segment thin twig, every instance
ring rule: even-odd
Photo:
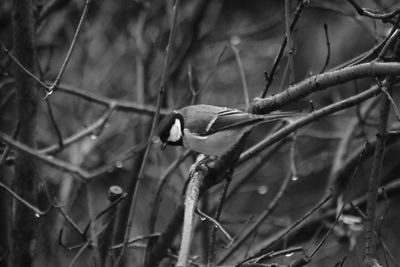
[[[245,74],[238,46],[238,44],[240,41],[239,37],[234,38],[233,36],[233,41],[231,38],[231,48],[234,53],[235,57],[239,70],[239,72],[241,79],[243,94],[245,102],[246,107],[248,108],[250,104],[249,99],[248,88]]]
[[[396,21],[396,22],[393,26],[390,32],[387,36],[382,43],[383,45],[382,49],[381,50],[378,55],[377,59],[374,60],[384,60],[384,58],[389,50],[389,48],[393,47],[393,46],[397,40],[400,33],[398,26],[400,22],[400,16],[399,16]]]
[[[215,228],[219,229],[228,240],[230,243],[233,239],[229,233],[227,231],[217,220],[201,211],[197,206],[196,211],[200,216],[201,220],[203,221],[202,217],[204,220],[208,220],[209,221],[213,224],[214,224]]]
[[[19,68],[20,68],[27,74],[37,82],[43,87],[47,90],[49,90],[50,87],[42,81],[34,74],[23,65],[2,43],[0,43],[0,46],[5,53],[16,63]]]
[[[110,211],[115,207],[123,200],[127,197],[127,193],[122,193],[117,199],[112,202],[104,209],[99,213],[92,219],[89,222],[86,226],[83,232],[86,236],[86,232],[87,233],[94,222],[99,219],[104,215]]]
[[[296,130],[293,135],[291,144],[290,149],[290,167],[292,175],[292,180],[294,181],[298,180],[298,176],[296,160],[296,143],[297,139]]]
[[[66,162],[40,153],[36,150],[21,143],[5,134],[0,132],[0,139],[12,148],[31,156],[55,168],[63,170],[68,171],[77,175],[81,179],[89,178],[90,174],[86,171],[76,166]]]
[[[244,161],[265,149],[267,147],[273,144],[303,126],[322,117],[336,112],[340,110],[345,109],[358,104],[374,96],[380,92],[379,86],[373,86],[373,87],[361,93],[338,102],[317,110],[291,123],[285,127],[271,135],[262,141],[252,147],[242,154],[240,158],[240,162]]]
[[[238,195],[236,193],[246,181],[252,178],[261,168],[267,164],[270,158],[274,156],[277,151],[281,148],[291,139],[287,138],[286,138],[276,144],[272,147],[260,157],[258,161],[245,176],[239,178],[239,177],[235,178],[235,183],[232,185],[230,190],[227,195],[226,200],[227,201],[236,195]],[[238,166],[245,163],[247,161],[243,160],[238,162]],[[274,131],[274,130],[270,132],[271,133],[275,132]],[[242,153],[242,154],[247,152],[246,151]],[[247,158],[248,160],[251,158]]]
[[[69,251],[76,250],[74,249],[81,248],[86,242],[86,237],[84,237],[84,239],[85,241],[75,245],[68,246],[64,244],[62,240],[63,234],[63,228],[62,228],[59,233],[58,239],[58,243],[64,250]]]
[[[323,199],[315,206],[290,226],[283,231],[276,237],[272,240],[266,240],[262,246],[263,247],[246,259],[242,260],[239,264],[250,261],[255,258],[265,253],[268,248],[274,244],[278,242],[288,235],[293,229],[303,222],[310,216],[318,210],[330,199],[332,195],[330,194]],[[220,263],[224,262],[224,260],[220,260]]]
[[[58,89],[59,92],[62,92],[80,97],[88,101],[96,103],[107,107],[114,106],[117,110],[125,112],[134,112],[145,115],[151,116],[155,114],[157,108],[129,101],[112,99],[98,94],[93,93],[90,91],[64,84],[59,84]],[[160,115],[166,115],[170,112],[164,109],[160,109]]]
[[[362,159],[366,149],[366,144],[364,144],[363,149],[359,155],[354,171],[350,179],[349,185],[343,195],[343,203],[338,213],[334,222],[331,226],[327,232],[318,244],[312,251],[312,252],[307,255],[311,259],[317,252],[322,246],[335,227],[339,221],[347,203],[349,202],[349,199],[352,187],[356,177],[360,163]]]
[[[261,98],[264,98],[267,94],[270,87],[272,83],[282,57],[287,44],[287,36],[285,36],[284,40],[283,40],[279,51],[275,59],[272,67],[270,71],[269,72],[265,72],[266,84],[260,95]],[[290,25],[290,31],[293,31],[294,28],[306,3],[309,1],[305,0],[300,0],[298,4],[295,13],[294,11],[293,19]]]
[[[192,67],[192,66],[189,62],[188,67],[188,73],[189,87],[191,91],[192,95],[190,103],[190,105],[194,105],[196,100],[197,95],[198,97],[199,92],[196,91],[194,84],[193,74]]]
[[[67,221],[80,235],[82,238],[82,239],[86,241],[86,235],[85,237],[84,233],[75,222],[62,208],[63,207],[58,206],[57,209]],[[59,235],[59,240],[62,240],[63,229],[61,229]]]
[[[400,121],[400,113],[395,102],[385,86],[380,86],[381,89],[384,93],[389,101],[393,109],[393,111],[397,120]]]
[[[237,239],[233,246],[232,245],[229,249],[222,257],[219,261],[219,264],[223,263],[226,259],[240,247],[258,228],[268,217],[275,209],[284,194],[285,193],[290,182],[291,181],[292,173],[288,173],[283,181],[279,190],[273,199],[269,204],[267,208],[260,214],[256,220],[245,232],[241,237]]]
[[[143,235],[137,236],[133,238],[129,239],[128,244],[128,248],[130,243],[131,244],[138,242],[139,241],[140,241],[152,238],[159,237],[160,237],[161,234],[159,233],[152,233],[154,234]],[[109,249],[118,249],[122,248],[124,244],[122,243],[120,244],[114,245]]]
[[[61,131],[54,116],[54,115],[50,101],[47,97],[45,100],[47,108],[51,123],[56,133],[58,144],[59,149],[63,149],[64,147],[62,135]]]
[[[0,187],[4,188],[4,189],[16,199],[28,208],[32,210],[35,214],[36,217],[39,217],[47,214],[49,210],[46,210],[42,211],[38,208],[31,204],[27,201],[21,197],[11,189],[7,186],[1,182],[0,183]]]
[[[325,72],[326,69],[328,65],[330,60],[331,48],[329,39],[328,26],[325,22],[324,25],[324,29],[325,37],[326,41],[327,53],[326,57],[325,62],[320,72],[320,74]]]
[[[278,92],[280,92],[284,91],[286,84],[286,80],[287,82],[290,71],[290,62],[291,61],[287,60],[284,65],[283,69],[283,73],[281,78],[281,82],[279,88],[278,86],[279,90]],[[289,83],[290,85],[290,82]]]
[[[66,56],[58,74],[54,82],[50,85],[48,85],[42,81],[22,64],[20,63],[18,59],[14,57],[10,51],[2,44],[0,42],[0,45],[3,50],[21,69],[30,76],[44,88],[45,88],[46,94],[44,98],[46,98],[53,93],[53,91],[57,89],[60,83],[71,56],[78,36],[85,17],[87,13],[88,7],[91,0],[86,0],[85,5],[72,41]]]
[[[244,265],[245,266],[253,266],[250,264],[258,264],[259,262],[268,260],[281,255],[294,254],[292,253],[304,251],[305,250],[301,247],[292,247],[294,248],[290,248],[282,250],[276,252],[272,251],[260,256],[253,260],[251,261],[255,263],[249,263]],[[244,266],[243,265],[239,265],[242,266]]]
[[[106,110],[102,116],[94,122],[89,125],[84,129],[78,132],[77,132],[69,137],[62,140],[63,147],[60,146],[60,144],[55,144],[39,150],[38,152],[40,153],[47,154],[51,154],[59,151],[60,150],[69,146],[80,140],[86,136],[91,135],[93,135],[95,131],[99,128],[105,128],[102,126],[104,126],[106,122],[115,111],[115,109],[111,107],[110,108]],[[99,130],[96,134],[97,137],[99,134]]]
[[[203,91],[207,89],[210,83],[216,72],[217,68],[219,65],[222,59],[222,58],[226,51],[228,47],[229,46],[224,46],[212,68],[205,81],[201,87],[196,91],[196,95],[200,94]]]
[[[215,219],[216,221],[220,220],[220,217],[222,212],[222,208],[225,200],[226,200],[226,197],[232,178],[230,174],[224,181],[224,185],[219,197],[217,207],[215,211]],[[216,233],[216,229],[214,226],[211,231],[211,236],[209,244],[208,255],[207,266],[211,266],[213,259],[214,261],[215,255],[215,247]],[[232,239],[229,235],[229,245],[232,241],[233,243],[233,237]]]
[[[286,37],[288,45],[287,53],[288,59],[288,64],[289,80],[289,84],[293,84],[295,80],[294,75],[294,58],[293,60],[294,53],[293,49],[294,49],[293,45],[293,41],[291,33],[291,29],[290,20],[291,20],[290,15],[290,4],[289,0],[285,0],[285,23]]]
[[[0,133],[0,139],[10,147],[41,161],[46,164],[57,169],[69,172],[75,174],[74,178],[77,178],[82,181],[86,182],[91,179],[95,178],[106,172],[110,167],[115,166],[116,162],[120,162],[124,161],[129,158],[134,154],[139,152],[143,150],[148,143],[141,144],[128,149],[124,152],[117,156],[113,162],[109,164],[89,172],[79,167],[72,164],[48,155],[43,154],[38,151],[37,150],[25,145],[20,142],[1,132]]]
[[[92,239],[87,240],[87,241],[80,249],[68,266],[69,267],[73,267],[73,266],[77,261],[84,251],[84,250],[90,246],[95,238],[99,235],[107,228],[108,224],[109,223],[106,223],[90,238]]]
[[[154,195],[154,203],[152,206],[152,211],[150,216],[149,229],[150,232],[154,232],[159,209],[161,205],[162,198],[161,194],[163,190],[165,185],[169,182],[169,179],[174,171],[175,171],[180,164],[192,154],[192,151],[188,150],[187,150],[183,153],[173,162],[170,165],[161,176],[158,183],[156,191]]]
[[[46,93],[46,94],[45,98],[51,94],[53,93],[53,91],[57,89],[61,81],[63,75],[70,59],[74,48],[78,37],[85,18],[87,14],[88,8],[91,1],[92,0],[86,0],[85,5],[80,18],[78,25],[74,34],[73,38],[66,56],[62,65],[55,80]]]
[[[0,101],[0,113],[1,111],[9,102],[13,97],[15,94],[15,90],[8,90],[5,95],[4,95]]]
[[[380,19],[384,22],[389,19],[394,17],[395,16],[400,13],[400,8],[398,8],[390,12],[386,13],[380,13],[380,12],[365,8],[361,8],[354,0],[348,0],[348,1],[355,9],[358,13],[359,15],[368,17],[374,19]]]
[[[383,214],[380,218],[380,223],[377,231],[376,231],[379,237],[381,236],[382,228],[383,228],[384,220],[390,207],[390,202],[386,192],[384,188],[385,187],[381,187],[382,194],[384,197],[385,202],[385,206]]]
[[[9,155],[10,150],[10,146],[8,145],[6,145],[3,152],[0,157],[0,166],[6,161]],[[18,122],[15,129],[13,133],[13,138],[16,139],[17,139],[19,133],[20,127],[20,123],[18,120]]]
[[[180,0],[176,0],[173,7],[173,18],[171,23],[170,32],[164,64],[162,71],[161,78],[161,82],[157,99],[156,110],[149,135],[149,141],[145,151],[140,169],[136,179],[136,186],[134,186],[134,190],[129,211],[128,220],[125,231],[124,236],[124,244],[117,259],[114,264],[114,266],[118,266],[125,252],[127,244],[130,234],[133,221],[134,213],[137,202],[138,193],[141,188],[141,184],[144,179],[144,173],[151,147],[151,140],[156,130],[159,118],[161,108],[161,104],[163,100],[164,94],[166,88],[169,75],[170,61],[171,61],[176,28],[180,5]]]

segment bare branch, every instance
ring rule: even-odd
[[[4,189],[16,199],[34,212],[36,217],[39,217],[47,214],[48,210],[42,211],[38,208],[33,205],[21,197],[15,192],[7,186],[4,184],[0,182],[0,187],[4,188]]]
[[[278,53],[275,59],[272,67],[270,71],[269,72],[265,72],[266,84],[260,96],[262,98],[266,97],[268,91],[273,81],[280,62],[281,60],[287,44],[287,37],[286,35],[282,42],[282,44]],[[290,25],[290,31],[294,31],[293,30],[307,1],[303,0],[300,0],[298,4],[295,12],[293,16],[293,19]]]
[[[300,224],[304,222],[308,217],[318,210],[330,199],[332,195],[330,194],[329,194],[315,206],[295,222],[290,226],[278,234],[278,236],[265,240],[261,246],[260,245],[261,248],[256,250],[256,252],[252,252],[248,258],[243,260],[239,264],[251,261],[252,260],[265,253],[270,246],[278,242],[284,238],[286,236],[296,227]],[[225,258],[224,260],[220,260],[220,263],[224,262]]]
[[[251,225],[239,239],[237,239],[233,246],[229,248],[229,250],[223,255],[221,259],[219,259],[219,264],[220,264],[227,260],[229,256],[230,256],[249,238],[268,217],[276,208],[280,200],[284,194],[291,180],[292,174],[291,172],[287,175],[283,181],[279,190],[273,199],[269,204],[267,208],[259,215],[255,222]]]
[[[118,266],[119,263],[124,255],[127,244],[128,243],[133,221],[134,213],[137,202],[138,191],[140,190],[142,182],[144,179],[144,173],[151,147],[151,141],[155,133],[159,118],[160,114],[161,106],[169,75],[170,64],[175,36],[176,28],[180,5],[180,0],[176,0],[173,7],[173,18],[171,23],[170,32],[167,49],[161,76],[161,82],[159,90],[157,99],[156,110],[153,120],[145,152],[144,151],[143,159],[141,164],[140,169],[135,181],[136,185],[135,184],[129,211],[128,220],[125,231],[124,238],[124,244],[118,257],[113,266]]]
[[[239,73],[241,78],[243,93],[246,107],[248,108],[250,104],[249,100],[248,89],[247,83],[244,70],[239,51],[238,45],[240,42],[240,41],[239,37],[235,36],[234,35],[231,39],[231,48],[234,53],[237,64],[239,69]]]
[[[283,92],[266,98],[259,98],[254,100],[252,104],[252,113],[263,114],[276,110],[287,104],[297,100],[310,94],[327,88],[331,86],[344,83],[356,79],[366,77],[374,77],[382,75],[397,75],[400,71],[400,63],[386,63],[370,62],[344,68],[339,70],[333,71],[318,75],[313,76],[297,84],[291,86]]]
[[[356,10],[359,14],[359,15],[368,17],[374,19],[380,19],[384,22],[392,18],[398,14],[400,13],[400,8],[398,8],[388,13],[381,13],[378,11],[373,10],[365,8],[361,8],[354,0],[348,0],[348,1]]]
[[[285,23],[286,37],[288,45],[287,53],[288,59],[288,64],[289,80],[289,84],[293,84],[295,82],[294,69],[294,61],[293,56],[294,58],[294,53],[293,49],[294,49],[292,36],[291,31],[292,31],[290,23],[290,4],[289,0],[285,0]]]
[[[326,42],[327,50],[327,54],[324,65],[321,70],[319,74],[324,73],[328,65],[330,60],[331,48],[329,39],[328,26],[325,22],[324,25],[324,30]]]
[[[196,171],[190,179],[187,189],[185,200],[185,207],[183,227],[182,236],[178,258],[176,266],[179,267],[186,267],[189,256],[192,238],[194,231],[194,216],[197,205],[199,198],[200,189],[203,185],[205,176],[202,171]]]
[[[62,77],[70,59],[78,37],[85,18],[88,10],[89,5],[91,1],[92,0],[86,0],[85,5],[83,10],[77,27],[72,40],[68,51],[63,63],[55,80],[52,85],[48,88],[50,90],[46,91],[46,95],[45,98],[53,93],[53,91],[57,89],[59,84],[60,84]]]
[[[183,153],[173,162],[170,165],[161,176],[155,193],[154,196],[154,202],[151,214],[150,216],[149,229],[150,232],[154,232],[158,213],[161,205],[162,198],[161,194],[164,188],[164,186],[168,183],[172,173],[176,170],[179,165],[192,154],[192,151],[188,150]]]

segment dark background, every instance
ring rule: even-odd
[[[173,50],[168,85],[162,107],[167,111],[188,105],[193,97],[189,86],[188,69],[191,65],[194,87],[198,89],[205,85],[209,75],[213,74],[208,84],[193,101],[200,103],[246,109],[238,63],[231,47],[233,44],[239,51],[247,83],[250,100],[259,95],[266,83],[264,73],[270,70],[285,35],[284,1],[262,1],[258,0],[238,1],[202,1],[182,1]],[[158,93],[171,19],[171,1],[127,1],[95,0],[91,4],[62,83],[99,95],[154,107]],[[349,109],[316,121],[297,132],[296,150],[297,180],[291,182],[276,210],[228,261],[233,263],[245,256],[249,249],[299,218],[325,196],[332,184],[329,178],[339,148],[352,124],[357,122],[355,109]],[[323,25],[327,24],[330,43],[330,58],[327,70],[344,62],[371,48],[390,31],[392,25],[362,17],[345,1],[311,1],[305,7],[293,32],[294,48],[294,81],[298,82],[321,71],[327,56],[327,45]],[[130,194],[129,184],[136,176],[142,158],[140,154],[130,159],[116,163],[114,167],[89,183],[79,182],[71,173],[57,170],[41,163],[37,164],[41,180],[38,187],[38,208],[45,209],[51,204],[46,191],[64,205],[63,209],[81,229],[97,214],[107,207],[107,191],[110,185],[118,185]],[[134,112],[116,111],[104,126],[52,156],[91,171],[114,161],[116,156],[127,148],[147,141],[152,117]],[[246,181],[224,205],[220,221],[234,237],[249,219],[263,211],[274,197],[282,181],[290,169],[289,142],[272,155],[261,168]],[[43,8],[52,1],[35,1],[36,35],[37,64],[41,79],[53,81],[57,75],[70,44],[84,5],[82,0],[58,1],[52,12],[43,15]],[[67,266],[79,250],[65,251],[59,244],[59,232],[63,228],[63,242],[69,245],[82,242],[81,238],[56,208],[51,210],[45,215],[38,218],[40,227],[35,266]],[[182,148],[167,148],[162,154],[157,143],[151,151],[142,185],[138,195],[131,237],[148,234],[148,222],[155,190],[161,176],[172,162],[181,154]],[[103,114],[105,107],[57,89],[48,99],[63,139],[90,125]],[[359,266],[363,256],[363,224],[339,224],[313,259],[309,266],[333,266],[346,255],[345,266]],[[11,135],[16,126],[16,109],[12,75],[13,61],[4,53],[0,54],[0,131]],[[308,113],[311,99],[316,109],[353,95],[356,91],[367,89],[374,79],[360,79],[316,93],[283,108]],[[193,156],[189,158],[174,171],[170,181],[162,193],[163,198],[155,230],[162,232],[181,200],[181,193]],[[381,228],[381,237],[396,260],[400,260],[396,252],[399,245],[399,195],[390,194],[389,203],[379,202],[377,214]],[[373,108],[362,131],[358,125],[344,147],[343,159],[347,158],[365,142],[375,140],[377,117],[377,109]],[[41,101],[35,134],[38,149],[57,143],[57,136],[45,101]],[[399,178],[399,146],[395,143],[389,146],[383,162],[382,183],[392,182]],[[0,1],[0,41],[7,48],[12,49],[11,1]],[[306,232],[288,245],[312,250],[333,221],[327,219],[311,232]],[[205,264],[207,245],[204,237],[213,225],[198,219],[197,230],[193,241],[192,254],[201,256],[196,263]],[[352,190],[353,198],[365,195],[371,163],[368,159],[361,163]],[[285,90],[289,83],[284,74],[287,58],[285,54],[268,95]],[[10,212],[1,217],[2,253],[6,253],[10,236]],[[375,8],[383,12],[393,10],[397,1],[358,1],[361,6]],[[126,266],[136,266],[143,255],[143,248],[128,248],[126,255]],[[1,181],[11,186],[13,177],[12,152],[8,164],[2,164],[0,171]],[[262,154],[236,169],[233,182],[247,174],[261,158]],[[256,128],[247,144],[254,144],[265,137],[272,125],[268,124]],[[74,266],[89,266],[94,261],[96,248],[92,248],[85,251]],[[221,189],[219,185],[209,190],[202,200],[208,205],[216,200]],[[13,198],[5,190],[0,190],[2,209],[9,209]],[[384,266],[395,266],[379,243],[378,256]],[[223,254],[226,240],[221,234],[217,234],[216,256]],[[297,253],[291,256],[274,258],[273,262],[286,264],[303,254]],[[390,112],[389,129],[399,129],[399,123]],[[224,47],[228,47],[218,65],[213,69]],[[99,229],[104,221],[98,220],[91,231]],[[295,11],[297,1],[291,1],[291,13]],[[179,247],[179,236],[171,247]],[[45,90],[38,89],[43,98]],[[398,94],[395,89],[394,98],[396,102]],[[353,209],[353,215],[360,217]]]

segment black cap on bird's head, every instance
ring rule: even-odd
[[[184,121],[182,115],[176,112],[172,112],[164,118],[163,119],[160,123],[159,127],[158,128],[158,135],[162,143],[163,143],[162,150],[164,149],[166,145],[179,146],[183,146],[183,140],[182,142],[183,134]]]

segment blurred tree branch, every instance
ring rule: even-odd
[[[11,255],[12,265],[16,267],[28,266],[32,266],[37,247],[35,246],[38,239],[38,222],[33,211],[20,203],[16,201],[13,217],[13,225],[12,229],[13,243],[11,250]],[[16,57],[30,72],[35,72],[35,44],[32,2],[28,0],[13,0],[12,6],[13,40]],[[38,103],[36,85],[23,70],[17,68],[14,73],[16,80],[16,93],[18,112],[16,120],[20,125],[18,136],[19,141],[31,147],[35,148],[35,129],[37,121]],[[13,183],[13,187],[16,193],[28,202],[35,205],[37,200],[36,197],[38,178],[37,167],[35,161],[27,154],[19,151],[16,155],[15,175]]]

